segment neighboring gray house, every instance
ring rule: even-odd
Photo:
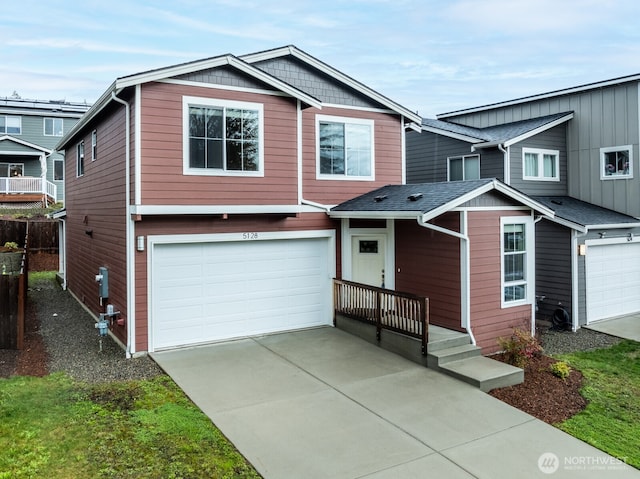
[[[26,205],[61,202],[64,200],[64,157],[53,150],[64,134],[70,130],[91,105],[84,103],[72,103],[64,101],[51,101],[25,100],[15,94],[8,98],[0,98],[0,207],[7,206]]]
[[[559,305],[568,312],[573,330],[594,321],[640,312],[640,166],[637,159],[640,154],[640,74],[439,115],[434,119],[423,119],[422,133],[409,132],[407,136],[407,183],[465,180],[496,177],[555,211],[555,218],[541,220],[536,227],[536,295],[539,299],[539,317],[550,318]],[[503,264],[503,276],[509,275]]]

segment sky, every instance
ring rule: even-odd
[[[640,73],[640,2],[636,0],[187,0],[26,0],[16,1],[3,0],[0,22],[0,98],[18,94],[20,98],[94,103],[116,78],[153,69],[229,53],[237,56],[292,44],[425,118],[443,113]]]

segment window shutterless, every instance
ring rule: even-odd
[[[359,179],[372,180],[374,176],[374,121],[368,120],[317,115],[317,177],[321,179]]]

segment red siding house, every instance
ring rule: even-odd
[[[297,48],[291,46],[244,56],[225,55],[118,78],[56,147],[65,151],[67,193],[62,225],[65,241],[63,284],[96,316],[112,311],[119,313],[108,317],[112,333],[126,349],[127,356],[254,334],[333,324],[332,278],[341,276],[342,223],[328,216],[331,207],[385,185],[405,183],[404,148],[405,128],[419,128],[421,117]]]

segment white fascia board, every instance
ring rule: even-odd
[[[138,215],[212,215],[235,214],[293,214],[309,212],[318,212],[318,209],[311,206],[299,205],[132,205],[131,210],[131,214]]]
[[[496,190],[518,201],[541,214],[546,217],[551,218],[555,218],[555,212],[551,209],[514,189],[505,185],[497,180],[494,180],[493,185]]]
[[[604,224],[586,225],[586,230],[612,229],[625,229],[638,228],[640,227],[640,223],[624,223],[620,224]]]
[[[365,219],[414,219],[420,215],[422,215],[422,211],[344,211],[329,211],[328,214],[331,218],[340,219],[356,218]]]
[[[427,212],[422,214],[422,221],[426,222],[456,208],[462,204],[478,196],[494,189],[494,182],[489,182],[453,200]]]
[[[466,109],[448,112],[436,115],[438,119],[458,116],[500,108],[559,96],[572,94],[590,90],[597,89],[629,82],[634,81],[640,81],[640,74],[636,74],[630,76],[613,79],[569,88],[520,98]]]
[[[315,98],[263,71],[232,55],[225,56],[169,67],[116,80],[116,88],[123,88],[149,82],[162,80],[173,77],[191,73],[197,71],[228,65],[232,66],[237,69],[284,92],[293,97],[298,99],[311,106],[321,109],[322,105],[320,101]]]
[[[588,231],[588,227],[570,221],[559,217],[555,216],[552,218],[546,218],[555,223],[568,228],[574,230],[579,233],[585,233]]]
[[[287,46],[281,48],[263,52],[241,56],[242,60],[251,63],[275,58],[287,55],[291,55],[299,59],[333,78],[338,80],[357,91],[369,97],[399,114],[420,125],[423,119],[417,114],[396,103],[379,93],[328,65],[293,46]]]
[[[43,147],[27,141],[23,140],[19,138],[8,135],[4,135],[0,137],[0,141],[8,141],[22,145],[47,154],[51,154],[52,150]],[[5,153],[11,154],[18,153],[20,152],[2,152]]]
[[[483,140],[458,133],[455,133],[450,131],[429,126],[422,125],[421,128],[424,132],[425,131],[459,140],[474,144],[474,145],[481,144]]]
[[[570,113],[551,122],[518,136],[508,140],[504,142],[504,147],[507,147],[534,136],[566,122],[574,118],[574,113]]]

